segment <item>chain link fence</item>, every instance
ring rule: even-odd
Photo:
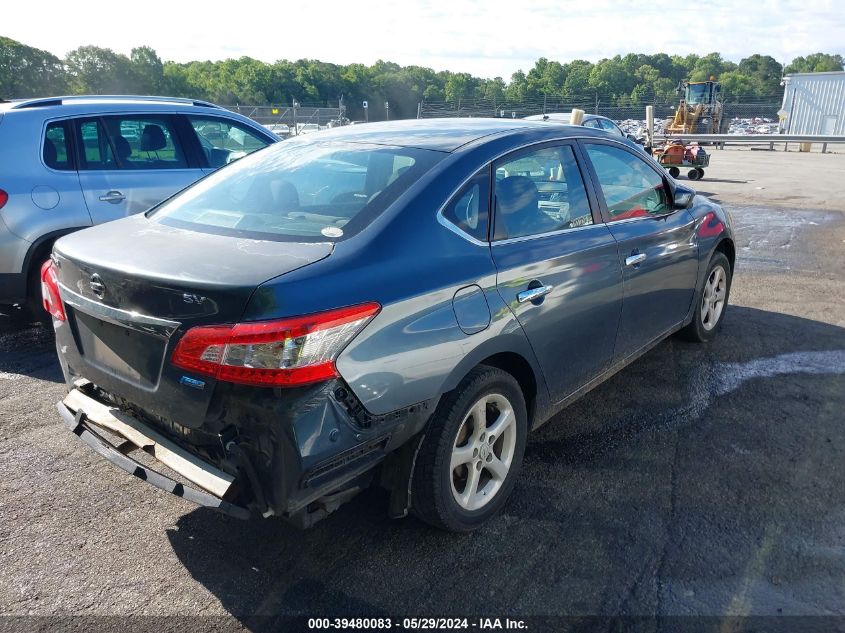
[[[532,115],[555,112],[570,112],[574,108],[579,108],[588,113],[601,115],[617,121],[629,119],[644,120],[646,106],[650,105],[654,106],[654,116],[658,119],[667,119],[673,116],[679,101],[652,101],[623,106],[602,105],[601,101],[584,99],[576,100],[548,100],[500,101],[482,99],[457,102],[424,102],[420,104],[419,111],[420,118],[459,117],[490,117],[521,118]],[[781,101],[772,101],[733,103],[729,101],[724,104],[725,114],[728,118],[752,119],[757,118],[768,118],[777,121],[777,113],[781,106]]]
[[[245,116],[263,125],[269,125],[284,124],[292,127],[297,126],[310,125],[326,126],[335,121],[339,121],[342,115],[342,108],[300,105],[295,108],[290,105],[243,105],[237,104],[221,106],[227,109]]]

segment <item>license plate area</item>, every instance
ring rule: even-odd
[[[80,353],[85,362],[101,371],[134,385],[149,390],[154,389],[159,382],[166,348],[166,340],[154,335],[99,319],[79,310],[71,309]]]

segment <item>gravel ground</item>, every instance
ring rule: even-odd
[[[729,175],[751,160],[806,159],[806,155],[727,151],[717,153],[707,179],[694,185],[730,206],[738,227],[738,270],[721,338],[706,347],[670,339],[545,425],[530,438],[519,483],[503,515],[482,531],[465,537],[433,531],[414,519],[387,520],[385,494],[367,492],[304,533],[277,521],[240,522],[200,509],[130,478],[90,451],[60,424],[54,407],[65,391],[52,344],[46,333],[11,316],[0,317],[0,614],[160,614],[253,616],[286,614],[501,615],[845,615],[845,310],[845,223],[840,176],[834,201],[829,180],[800,200],[769,200],[746,188],[738,196]],[[744,178],[771,192],[784,187],[778,177],[749,169]],[[816,166],[837,173],[845,156],[810,155]]]

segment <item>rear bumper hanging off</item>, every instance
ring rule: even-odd
[[[253,514],[247,509],[222,499],[235,480],[232,476],[197,458],[135,418],[105,405],[74,389],[56,406],[63,421],[69,429],[97,453],[125,471],[161,489],[201,506],[211,508],[239,519],[249,519]],[[145,466],[130,457],[120,448],[113,445],[97,432],[98,428],[106,429],[126,439],[130,453],[140,448],[198,487],[187,486]]]

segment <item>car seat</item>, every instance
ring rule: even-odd
[[[497,210],[495,232],[495,239],[503,239],[547,232],[559,228],[556,221],[540,210],[538,190],[533,181],[525,176],[509,176],[496,183],[496,205]]]

